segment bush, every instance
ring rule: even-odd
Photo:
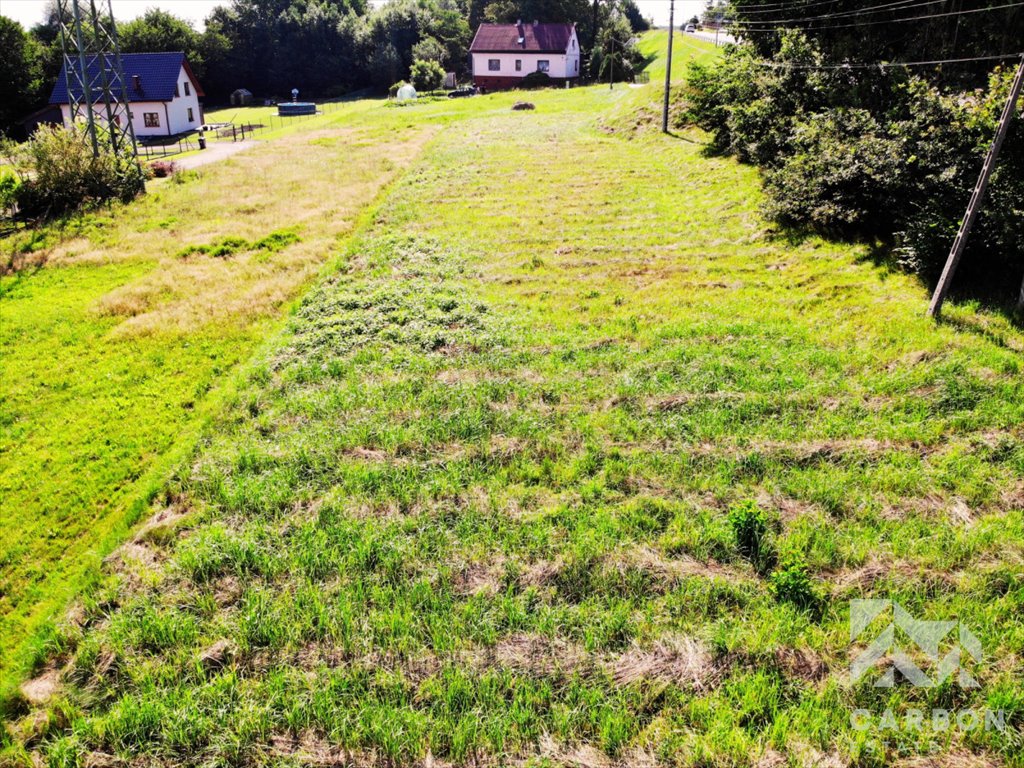
[[[736,540],[737,548],[742,556],[751,562],[756,572],[762,575],[767,574],[775,564],[776,557],[768,518],[765,512],[759,508],[755,502],[747,500],[731,508],[728,515]]]
[[[818,230],[838,234],[854,233],[883,234],[891,231],[896,222],[893,216],[898,210],[898,198],[906,184],[905,171],[907,166],[898,141],[887,136],[881,127],[867,110],[838,108],[814,115],[796,127],[790,140],[789,153],[778,168],[767,172],[764,185],[769,197],[764,209],[769,216],[790,226],[809,226]]]
[[[13,218],[17,209],[17,199],[21,182],[14,174],[7,172],[0,172],[0,218]]]
[[[893,255],[907,268],[931,278],[939,272],[955,236],[1010,87],[1012,71],[995,70],[986,89],[968,93],[945,92],[906,70],[816,69],[823,55],[801,32],[782,32],[769,67],[751,45],[731,46],[716,63],[691,66],[686,88],[688,120],[711,133],[713,149],[759,166],[765,171],[766,215],[787,226],[830,234],[878,239],[893,246]],[[1013,123],[963,263],[960,281],[979,283],[979,277],[989,276],[985,291],[1004,290],[1007,283],[1019,285],[1024,255],[1024,130],[1020,118]]]
[[[551,86],[551,79],[547,72],[535,71],[524,76],[520,83],[520,87],[526,89],[542,88]]]
[[[46,217],[62,215],[87,206],[113,199],[127,202],[144,190],[144,173],[134,160],[116,157],[102,145],[99,156],[94,156],[91,146],[83,131],[76,127],[68,128],[59,127],[40,127],[25,145],[19,157],[25,179],[17,190],[17,203],[20,215],[28,217]]]
[[[771,574],[770,581],[770,586],[773,596],[780,602],[788,602],[800,609],[814,613],[820,612],[822,599],[809,574],[803,558],[794,553],[787,553],[783,558],[778,570]]]
[[[164,178],[173,174],[177,168],[173,161],[155,161],[148,166],[154,178]]]
[[[413,85],[417,91],[426,92],[438,90],[443,86],[445,77],[445,70],[438,62],[430,60],[415,60],[411,66],[410,75]]]

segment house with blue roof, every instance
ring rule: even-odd
[[[137,137],[169,136],[187,133],[198,129],[203,123],[202,100],[204,93],[183,52],[162,53],[130,53],[121,55],[132,126]],[[65,74],[63,67],[48,103],[60,106],[65,124],[70,125],[71,117]],[[91,83],[102,83],[102,67],[112,68],[113,57],[93,55],[86,62],[87,75]],[[100,108],[95,111],[97,120],[105,120],[106,116]],[[72,82],[72,88],[81,89],[77,82]],[[81,98],[80,90],[74,96]]]

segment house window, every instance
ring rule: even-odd
[[[177,83],[175,85],[175,92],[174,94],[175,98],[179,97],[180,95],[179,87]]]
[[[488,59],[488,71],[500,71],[500,59]]]
[[[538,60],[537,65],[537,71],[547,73],[550,68],[550,64],[549,60]]]
[[[517,59],[516,61],[515,59],[515,71],[518,71],[517,72],[522,70],[522,60]]]
[[[185,96],[190,96],[191,94],[190,85],[187,81],[184,84],[184,90]]]
[[[159,114],[152,112],[147,112],[143,114],[144,120],[144,126],[148,128],[156,128],[160,127]]]
[[[188,111],[188,122],[194,122],[193,108],[188,108],[187,113]]]
[[[574,73],[578,73],[579,60],[575,60],[574,63]]]

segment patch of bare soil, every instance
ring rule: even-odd
[[[31,706],[36,707],[46,704],[60,690],[60,672],[56,669],[48,669],[38,676],[22,684],[20,693]]]
[[[453,579],[453,589],[455,593],[461,596],[483,595],[494,596],[500,589],[504,573],[505,559],[499,555],[489,562],[475,562],[466,564],[455,573]]]
[[[810,649],[800,649],[785,647],[778,649],[775,653],[775,660],[780,669],[789,677],[796,678],[810,682],[816,682],[826,677],[829,670],[823,659]]]

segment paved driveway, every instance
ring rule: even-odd
[[[191,170],[221,160],[258,144],[259,142],[248,140],[247,141],[233,142],[220,141],[208,143],[207,148],[197,153],[174,161],[176,168],[183,170]]]

